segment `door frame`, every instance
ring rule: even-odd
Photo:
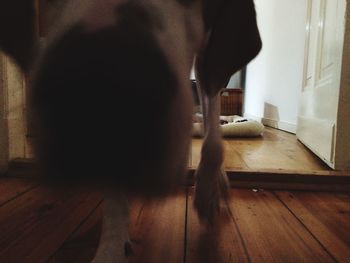
[[[335,134],[334,151],[334,162],[335,164],[334,168],[341,170],[350,169],[350,138],[349,134],[350,128],[350,80],[349,76],[350,72],[350,5],[349,1],[341,1],[345,6],[345,19],[344,38],[344,42],[341,66],[339,100],[337,115],[337,122]],[[337,138],[341,138],[341,140],[337,140]]]

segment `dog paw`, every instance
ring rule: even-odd
[[[219,169],[214,173],[208,174],[210,173],[205,172],[204,173],[205,169],[198,169],[196,175],[196,181],[194,202],[194,206],[201,222],[203,222],[209,225],[213,225],[220,214],[221,208],[221,201],[224,200],[223,204],[227,206],[229,197],[229,181],[225,172]],[[227,207],[228,211],[230,209]]]

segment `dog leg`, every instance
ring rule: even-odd
[[[214,220],[220,209],[220,199],[223,197],[228,199],[228,192],[229,184],[226,174],[222,168],[223,156],[223,148],[221,138],[221,133],[219,124],[220,104],[220,97],[217,95],[211,97],[202,92],[202,103],[204,118],[205,135],[201,155],[200,163],[196,172],[196,183],[194,205],[201,219],[209,223],[213,223]]]
[[[130,246],[130,241],[128,231],[128,220],[129,216],[128,207],[128,203],[126,198],[123,194],[110,193],[106,194],[105,193],[102,229],[99,246],[96,253],[95,257],[91,263],[127,263],[126,251]]]
[[[199,82],[200,91],[204,93],[201,95],[204,118],[205,136],[202,148],[202,154],[200,163],[196,173],[196,187],[194,204],[200,218],[212,223],[220,207],[220,198],[228,198],[228,189],[229,185],[227,177],[223,171],[221,166],[223,161],[223,148],[221,140],[221,134],[219,122],[220,118],[220,106],[219,95],[220,89],[226,87],[231,75],[241,68],[257,55],[261,48],[261,41],[256,21],[256,14],[253,0],[236,0],[234,1],[222,1],[220,6],[216,9],[211,7],[210,1],[204,2],[205,6],[204,10],[208,17],[216,17],[214,24],[210,19],[206,22],[210,29],[201,48],[197,54],[195,63],[196,73],[196,77]]]

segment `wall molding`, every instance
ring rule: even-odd
[[[278,129],[291,133],[296,134],[297,126],[296,124],[288,122],[277,120],[267,118],[263,117],[258,117],[250,114],[244,113],[244,117],[247,118],[255,120],[260,122],[266,126]]]
[[[262,123],[267,126],[275,128],[286,131],[291,133],[296,134],[297,126],[297,125],[292,123],[276,120],[266,118],[262,118]]]

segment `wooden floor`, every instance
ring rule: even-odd
[[[350,262],[350,193],[293,192],[279,191],[253,191],[249,189],[232,189],[230,205],[234,217],[223,215],[222,220],[218,226],[210,231],[201,226],[192,206],[192,188],[184,188],[178,190],[177,195],[163,200],[151,200],[131,199],[131,225],[130,230],[134,248],[134,255],[130,258],[130,262],[198,262],[202,263],[245,262]],[[0,263],[20,262],[79,263],[88,262],[93,257],[98,241],[101,223],[101,207],[103,200],[99,194],[83,191],[52,192],[45,187],[32,182],[14,178],[0,178]]]
[[[300,142],[295,135],[276,129],[266,127],[262,135],[263,136],[252,138],[225,138],[224,141],[225,157],[224,166],[226,169],[255,170],[276,170],[309,171],[327,171],[331,169],[326,165]],[[194,138],[192,141],[192,149],[190,161],[190,167],[196,168],[199,162],[202,139]]]
[[[223,138],[225,154],[224,166],[226,169],[255,170],[288,170],[305,172],[312,171],[329,171],[331,169],[299,141],[297,139],[296,135],[266,126],[262,136],[250,138]],[[192,142],[191,153],[189,159],[189,168],[197,168],[200,158],[200,151],[202,143],[202,139],[193,137]],[[27,158],[33,158],[34,154],[28,149]]]

